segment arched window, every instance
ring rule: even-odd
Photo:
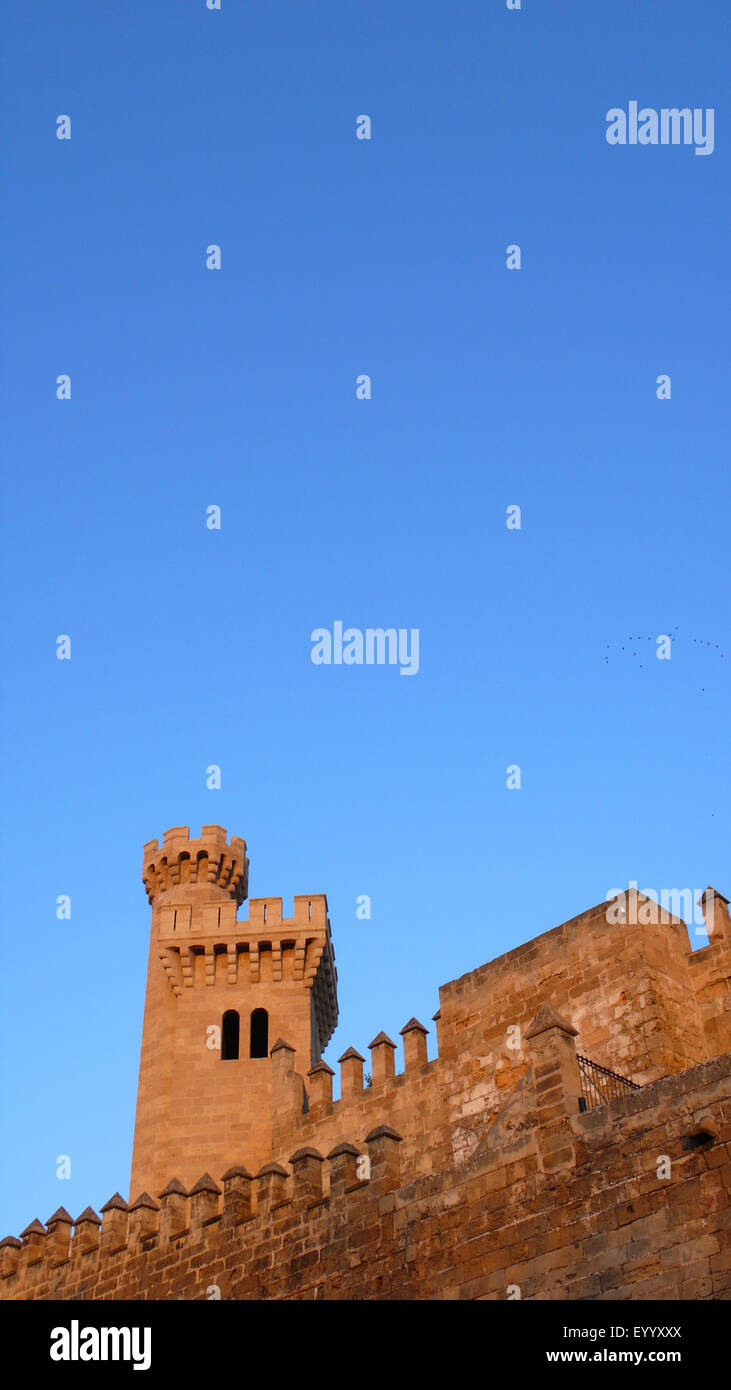
[[[268,1014],[266,1010],[261,1008],[252,1010],[250,1024],[250,1058],[266,1058],[268,1054]]]
[[[221,1036],[221,1060],[234,1060],[239,1058],[239,1042],[240,1024],[239,1015],[236,1010],[228,1010],[223,1014]]]

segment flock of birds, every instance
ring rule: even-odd
[[[626,638],[627,645],[621,644],[615,644],[615,650],[618,645],[620,651],[631,653],[633,658],[643,654],[642,649],[637,646],[631,647],[630,644],[641,643],[645,641],[657,645],[659,634],[645,638],[640,636]],[[705,647],[716,651],[722,660],[726,655],[721,649],[719,643],[699,638],[693,637],[691,642],[700,647]],[[674,645],[677,640],[678,626],[666,634]],[[612,651],[612,644],[606,644],[606,651]],[[646,662],[640,661],[639,665],[642,670]],[[609,664],[609,656],[605,656],[605,663]],[[701,687],[701,693],[704,693],[705,687]],[[644,653],[646,657],[652,653]]]

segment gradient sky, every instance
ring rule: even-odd
[[[3,1129],[0,1236],[65,1207],[98,1206],[128,1185],[150,914],[139,876],[143,843],[175,824],[219,823],[248,840],[252,896],[327,892],[340,980],[341,1020],[326,1059],[436,1011],[439,985],[575,915],[633,879],[642,887],[731,890],[728,820],[729,733],[728,394],[724,330],[728,312],[727,4],[661,0],[482,3],[237,3],[210,13],[202,0],[37,1],[8,7],[4,22],[5,490]],[[394,667],[315,667],[309,658],[313,628],[347,625],[420,629],[420,672],[405,680]],[[715,149],[608,146],[605,113],[636,98],[642,106],[715,108]],[[673,632],[672,660],[655,659],[656,636]],[[205,269],[205,247],[222,246],[222,271]],[[521,245],[523,269],[506,270],[506,246]],[[355,399],[358,374],[372,376],[372,400]],[[71,374],[72,400],[56,400],[58,374]],[[72,660],[56,660],[57,635],[71,635]],[[371,115],[372,140],[355,139],[358,115]],[[72,140],[56,139],[57,115],[71,115]],[[57,1155],[71,1155],[72,1180],[56,1179]],[[206,767],[221,765],[222,789],[206,790]],[[71,920],[56,920],[57,895],[71,895]],[[659,374],[672,376],[672,400],[656,399]],[[372,919],[356,918],[357,895],[371,895]],[[211,504],[223,508],[220,533],[204,525]],[[509,505],[522,507],[522,530],[506,530]],[[522,767],[521,791],[505,788],[510,764]]]

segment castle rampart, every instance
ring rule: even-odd
[[[721,1298],[729,1296],[729,1117],[731,1106],[731,921],[727,899],[708,888],[703,898],[710,944],[692,952],[684,923],[635,892],[601,904],[440,988],[436,1056],[428,1058],[426,1025],[412,1016],[400,1031],[404,1068],[397,1070],[397,1042],[379,1030],[370,1042],[370,1081],[364,1085],[365,1057],[350,1045],[339,1055],[339,1097],[333,1095],[334,1070],[320,1055],[337,1022],[337,978],[325,895],[299,895],[288,918],[276,896],[250,900],[248,918],[235,917],[249,887],[246,844],[211,825],[196,840],[181,826],[145,846],[142,872],[153,912],[130,1200],[117,1193],[97,1213],[88,1206],[76,1220],[63,1208],[0,1243],[0,1298]]]
[[[401,1137],[390,1126],[376,1126],[360,1143],[340,1142],[325,1155],[307,1146],[253,1176],[239,1164],[215,1180],[205,1173],[189,1192],[173,1178],[156,1200],[144,1193],[131,1207],[116,1193],[99,1216],[88,1208],[74,1225],[61,1208],[45,1226],[33,1221],[20,1239],[7,1237],[0,1246],[0,1297],[43,1299],[481,1299],[717,1299],[731,1296],[728,1217],[731,1163],[724,1140],[731,1116],[731,1067],[727,1056],[656,1082],[584,1114],[577,1111],[573,1029],[552,1010],[545,1010],[528,1040],[530,1062],[525,1077],[493,1122],[480,1125],[478,1147],[468,1160],[419,1177],[405,1167]]]
[[[661,912],[656,922],[632,924],[607,920],[606,902],[439,989],[438,1056],[427,1062],[424,1026],[412,1019],[404,1035],[404,1070],[395,1074],[393,1042],[380,1033],[371,1043],[372,1086],[362,1089],[363,1061],[352,1047],[341,1057],[341,1099],[332,1100],[332,1075],[302,1076],[302,1084],[310,1091],[308,1113],[279,1106],[272,1131],[275,1151],[303,1143],[325,1148],[344,1133],[365,1132],[377,1118],[400,1131],[414,1171],[426,1173],[474,1152],[483,1116],[494,1116],[527,1069],[528,1056],[524,1043],[526,1029],[547,996],[577,1029],[577,1050],[641,1085],[726,1052],[731,1048],[730,978],[731,974],[731,932],[725,899],[716,894],[716,928],[707,947],[692,953],[685,924]],[[290,1065],[296,1073],[300,1059],[293,1054]]]

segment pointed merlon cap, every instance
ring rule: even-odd
[[[296,1049],[283,1039],[279,1037],[270,1050],[270,1056],[276,1052],[282,1050],[286,1050],[295,1053]]]
[[[388,1037],[384,1031],[381,1031],[372,1041],[369,1045],[369,1048],[373,1048],[381,1045],[387,1045],[396,1050],[396,1044]]]
[[[323,1060],[319,1060],[309,1071],[307,1075],[312,1076],[318,1074],[334,1075],[333,1069]]]
[[[414,1031],[418,1031],[425,1035],[428,1035],[429,1030],[416,1019],[413,1016],[400,1031],[400,1035],[404,1035]]]
[[[262,1167],[257,1174],[257,1179],[269,1175],[288,1177],[289,1175],[282,1166],[274,1162],[270,1162]]]
[[[389,1138],[402,1143],[402,1136],[397,1133],[394,1129],[386,1125],[380,1125],[369,1132],[365,1139],[365,1143],[370,1143],[380,1138]]]
[[[109,1210],[120,1210],[124,1212],[129,1211],[129,1206],[123,1197],[117,1191],[102,1207],[101,1212],[103,1213]]]
[[[206,1171],[191,1190],[190,1195],[206,1192],[211,1193],[216,1195],[220,1195],[221,1190],[210,1175]]]
[[[566,1034],[574,1037],[578,1036],[578,1031],[546,1001],[540,1007],[535,1017],[526,1032],[525,1037],[529,1039],[553,1028],[558,1028]]]
[[[21,1238],[25,1238],[38,1234],[46,1235],[47,1233],[46,1229],[36,1217],[21,1233]]]
[[[299,1149],[290,1157],[289,1162],[293,1164],[306,1159],[314,1159],[320,1162],[324,1161],[323,1156],[319,1151],[311,1147],[304,1147]]]
[[[130,1210],[136,1210],[144,1208],[157,1211],[159,1210],[159,1204],[144,1190],[131,1205]]]
[[[722,911],[729,908],[729,900],[723,895],[709,885],[700,897],[698,905],[701,907],[706,924],[706,929],[711,936],[714,926],[714,911],[716,903],[720,903]]]
[[[365,1059],[355,1048],[351,1046],[338,1059],[338,1063],[340,1064],[347,1060],[354,1059],[364,1063]]]
[[[253,1176],[243,1165],[234,1165],[227,1170],[222,1176],[221,1181],[225,1182],[240,1177],[253,1181]]]
[[[88,1205],[74,1223],[75,1227],[88,1222],[94,1223],[97,1225],[101,1225],[101,1217]]]
[[[64,1207],[60,1206],[54,1214],[48,1218],[47,1227],[57,1224],[61,1224],[74,1225],[73,1219]]]
[[[171,1195],[180,1195],[185,1197],[189,1196],[186,1190],[177,1178],[173,1178],[167,1185],[159,1195],[160,1200]]]
[[[0,1248],[19,1248],[22,1246],[22,1242],[18,1237],[10,1236],[5,1236],[0,1242]]]
[[[330,1151],[327,1155],[328,1161],[342,1155],[348,1155],[356,1157],[360,1157],[360,1150],[352,1144],[346,1142],[342,1142]]]
[[[729,905],[729,900],[716,890],[709,885],[701,896],[700,902],[702,906],[704,906],[707,898],[711,897],[711,901],[717,900],[724,904]]]

